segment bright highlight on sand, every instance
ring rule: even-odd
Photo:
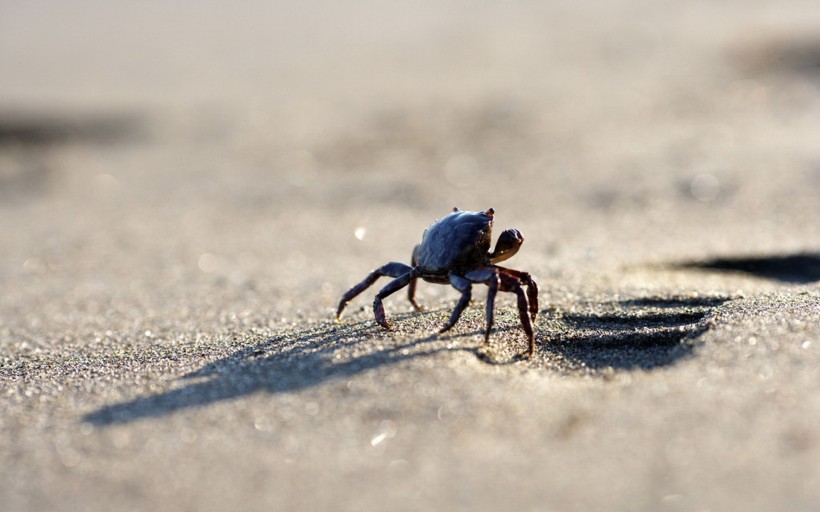
[[[363,240],[366,234],[366,228],[362,226],[358,226],[354,231],[354,236],[359,240]]]
[[[380,444],[386,440],[394,437],[397,433],[397,426],[395,422],[391,420],[385,420],[380,423],[379,428],[379,432],[375,436],[371,438],[370,444],[374,447]]]
[[[216,271],[219,265],[219,261],[216,255],[209,253],[203,253],[198,260],[198,265],[200,269],[204,272],[208,273],[212,273]]]

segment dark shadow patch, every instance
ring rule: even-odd
[[[707,314],[703,311],[671,313],[666,312],[660,313],[641,313],[629,316],[617,314],[582,315],[570,314],[563,317],[564,322],[578,328],[601,328],[611,330],[633,330],[637,328],[658,328],[696,323]]]
[[[560,334],[543,348],[568,372],[596,373],[605,370],[648,370],[671,365],[692,355],[695,345],[694,341],[710,328],[709,311],[729,299],[721,297],[666,298],[658,297],[649,297],[591,306],[592,311],[562,315],[559,320],[563,327],[559,330]],[[604,307],[605,312],[595,311]]]
[[[735,51],[735,58],[744,69],[756,74],[785,74],[796,75],[811,78],[820,78],[820,39],[815,34],[809,35],[792,35],[781,37],[775,36],[763,37],[758,40],[747,43]]]
[[[742,273],[748,274],[758,277],[800,284],[807,284],[820,281],[820,253],[800,253],[800,254],[751,257],[729,257],[700,261],[686,262],[674,265],[673,268]]]
[[[46,191],[54,180],[56,158],[51,157],[52,149],[67,145],[81,145],[108,146],[146,140],[148,135],[146,121],[135,114],[83,115],[72,116],[57,114],[0,111],[0,198],[7,201],[24,199],[32,195]]]
[[[645,298],[631,299],[620,301],[619,304],[625,307],[637,307],[661,309],[676,309],[698,307],[707,307],[709,308],[718,306],[731,299],[724,297],[693,297],[687,298],[647,297]]]
[[[4,146],[23,147],[39,147],[72,143],[110,144],[138,138],[144,135],[144,125],[136,115],[104,115],[80,117],[69,117],[8,113],[0,113],[0,149]]]

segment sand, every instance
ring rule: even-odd
[[[239,8],[222,3],[113,5],[87,1],[37,6],[15,1],[0,6],[0,501],[3,510],[621,510],[717,511],[816,510],[820,499],[820,149],[816,126],[820,113],[820,9],[815,2],[650,2],[624,0],[607,4],[525,3],[516,6],[430,2],[403,5],[315,2],[299,7],[251,3]],[[528,361],[513,294],[499,294],[491,343],[483,348],[485,289],[475,286],[472,305],[451,332],[436,334],[460,295],[450,287],[421,282],[417,294],[426,311],[417,314],[401,292],[385,301],[393,332],[376,326],[370,305],[378,284],[350,303],[340,324],[332,320],[341,294],[382,263],[408,260],[425,227],[457,206],[470,211],[494,207],[496,232],[515,226],[527,241],[505,265],[532,273],[541,287],[535,356]]]

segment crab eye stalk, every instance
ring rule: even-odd
[[[492,208],[488,208],[484,213],[486,216],[493,217],[494,215],[494,209]]]
[[[517,253],[523,243],[524,239],[523,235],[516,229],[509,229],[504,231],[503,231],[499,237],[494,250],[489,256],[492,263],[497,263],[508,259]]]

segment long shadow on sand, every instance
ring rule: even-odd
[[[103,407],[85,416],[84,420],[100,426],[132,422],[140,419],[161,417],[181,410],[195,408],[260,392],[276,394],[310,388],[335,379],[343,380],[375,368],[446,351],[475,351],[472,347],[455,348],[442,337],[435,335],[407,341],[380,343],[386,334],[371,320],[352,324],[325,323],[311,329],[283,333],[210,363],[181,379],[180,386],[165,392]],[[704,320],[709,310],[728,299],[718,298],[669,299],[652,297],[593,306],[593,312],[562,315],[560,333],[556,335],[549,326],[539,331],[539,350],[547,354],[560,354],[571,371],[579,366],[588,370],[611,368],[623,370],[646,369],[672,364],[692,351],[692,345],[684,341],[697,337],[709,327]],[[401,325],[401,319],[420,314],[396,315],[397,325]],[[595,313],[594,308],[604,306],[606,313]],[[517,325],[497,330],[519,329]],[[479,334],[479,331],[455,336]],[[557,325],[554,320],[543,323]],[[430,315],[438,312],[427,312],[420,315]],[[518,361],[514,359],[496,365]]]
[[[85,416],[84,420],[98,426],[132,422],[144,418],[161,417],[180,410],[199,407],[260,392],[276,394],[312,387],[333,379],[345,379],[374,368],[444,351],[467,350],[447,347],[433,341],[439,339],[435,335],[383,348],[379,346],[377,337],[384,335],[372,320],[352,324],[335,324],[329,322],[308,330],[284,333],[210,363],[182,378],[183,386],[155,395],[140,397],[125,402],[104,407]],[[395,319],[400,322],[403,315],[396,315]]]
[[[719,297],[667,298],[650,297],[621,301],[614,304],[604,312],[593,311],[580,313],[564,314],[561,320],[565,328],[545,349],[569,363],[571,370],[602,370],[608,368],[616,370],[652,369],[673,364],[679,360],[691,356],[694,346],[694,340],[709,329],[707,316],[711,309],[730,299]]]

